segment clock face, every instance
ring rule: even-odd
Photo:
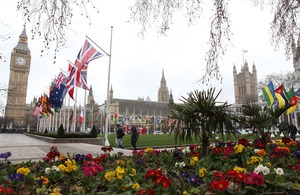
[[[16,63],[19,65],[23,65],[27,62],[26,61],[24,58],[20,57],[19,57],[16,59]]]

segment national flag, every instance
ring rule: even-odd
[[[40,116],[40,114],[42,111],[41,100],[41,96],[36,103],[35,106],[36,106],[34,111],[33,115],[38,116]]]
[[[92,116],[92,112],[91,111],[88,115],[88,121],[90,121]]]
[[[60,89],[60,86],[63,85],[61,84],[66,85],[66,79],[67,79],[66,75],[62,72],[60,72],[56,80],[55,85],[56,88]]]
[[[154,122],[154,116],[152,114],[150,122],[152,125]]]
[[[41,95],[40,100],[40,104],[41,108],[40,115],[41,113],[40,117],[45,117],[47,114],[48,116],[47,107],[46,101],[47,101],[45,96],[43,95]]]
[[[113,118],[114,118],[114,123],[117,123],[117,119],[118,115],[115,111]]]
[[[289,114],[294,111],[297,105],[297,99],[295,95],[295,93],[293,88],[293,86],[287,94],[289,100],[289,104],[290,106],[287,111],[287,114]]]
[[[134,117],[134,115],[133,113],[130,117],[130,122],[131,124]]]
[[[77,58],[74,64],[78,69],[77,74],[76,82],[76,86],[80,87],[84,89],[89,89],[87,83],[87,70],[89,62],[95,59],[99,58],[103,56],[103,54],[98,51],[91,45],[87,39],[86,39],[84,43],[77,56]]]
[[[79,123],[81,123],[83,122],[83,111],[82,109],[79,117],[78,120]]]
[[[70,63],[69,62],[68,73],[69,73],[66,80],[66,84],[69,96],[74,100],[75,100],[73,96],[74,96],[74,92],[76,81],[77,71],[77,67],[76,67]]]
[[[295,95],[298,103],[299,101],[300,103],[300,87],[296,92],[295,90]]]
[[[97,121],[100,121],[101,117],[101,112],[99,110],[97,117]]]
[[[287,96],[287,93],[283,85],[284,84],[280,85],[277,89],[276,87],[275,92],[276,98],[279,104],[279,108],[286,107],[284,106],[289,106],[289,100]]]
[[[60,73],[60,74],[56,81],[55,85],[52,86],[52,88],[49,99],[50,102],[55,109],[60,109],[63,103],[63,101],[67,92],[66,81],[67,78],[66,77],[63,73]]]
[[[272,81],[270,81],[270,82],[266,87],[265,85],[262,89],[262,91],[267,102],[269,108],[273,103],[275,98],[275,96],[274,87]]]
[[[34,114],[35,116],[39,116],[41,111],[42,111],[42,106],[41,105],[37,105],[35,109]]]
[[[70,115],[69,122],[72,122],[74,117],[74,114],[72,109],[71,117]]]
[[[123,114],[122,117],[121,121],[123,122],[121,123],[125,123],[125,114]]]
[[[157,125],[160,125],[161,120],[160,115],[157,117]]]

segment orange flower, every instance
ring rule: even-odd
[[[265,149],[260,149],[257,153],[258,156],[265,156],[266,154],[267,153],[263,150]]]

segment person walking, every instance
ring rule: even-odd
[[[117,124],[117,148],[121,148],[124,149],[124,147],[122,145],[122,140],[125,134],[123,130],[123,129],[120,124]]]
[[[133,146],[134,150],[137,150],[136,145],[137,140],[138,142],[139,133],[138,135],[137,128],[134,126],[132,126],[131,129],[131,145]]]

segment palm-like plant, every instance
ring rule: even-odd
[[[216,100],[219,95],[221,90],[215,95],[215,88],[211,88],[206,91],[200,91],[196,90],[193,92],[188,93],[188,98],[183,97],[179,100],[183,102],[180,104],[169,104],[169,119],[174,120],[170,126],[170,130],[175,134],[175,140],[183,141],[185,140],[188,142],[192,143],[193,134],[201,143],[202,141],[203,151],[206,152],[209,145],[209,138],[218,130],[222,133],[222,137],[225,129],[231,131],[234,129],[231,121],[235,117],[232,117],[230,110],[230,106],[226,101],[225,103],[217,102]]]
[[[249,127],[253,129],[253,133],[255,131],[259,132],[260,139],[264,144],[267,141],[270,129],[274,124],[276,127],[278,118],[278,117],[285,111],[280,109],[274,108],[274,110],[270,108],[265,109],[261,109],[258,104],[246,104],[242,106],[242,112],[243,116],[239,118],[239,122],[242,126],[247,127]]]

